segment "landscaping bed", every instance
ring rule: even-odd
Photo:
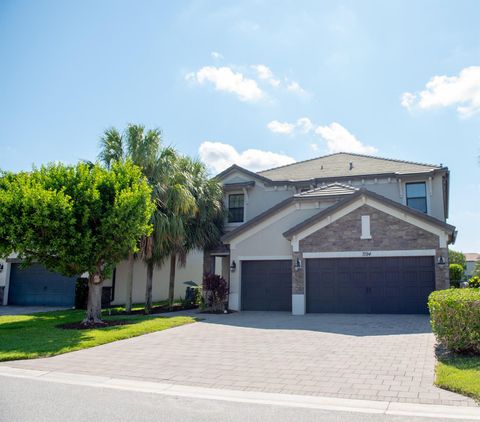
[[[196,305],[185,305],[181,303],[175,303],[171,305],[166,303],[164,304],[154,305],[151,310],[150,314],[156,314],[174,312],[186,310],[196,309],[199,307]],[[129,314],[125,312],[124,308],[114,308],[107,311],[109,315],[141,315],[145,315],[144,307],[142,306],[140,307],[134,307]]]
[[[72,327],[79,326],[85,315],[85,311],[75,310],[65,310],[52,312],[39,313],[28,315],[0,316],[0,361],[46,357],[91,347],[170,328],[179,326],[189,323],[196,322],[194,318],[182,316],[174,316],[170,317],[162,316],[157,317],[138,315],[119,317],[113,317],[105,316],[103,320],[109,324],[114,321],[115,325],[108,325],[100,328],[72,329],[59,328],[59,325]]]
[[[480,289],[476,288],[442,290],[434,292],[430,295],[428,304],[430,309],[432,329],[440,344],[437,350],[438,363],[436,369],[436,385],[442,388],[462,394],[473,398],[480,402]]]

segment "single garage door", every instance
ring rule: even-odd
[[[434,257],[419,257],[351,258],[306,259],[306,292],[307,312],[330,313],[368,313],[411,314],[428,313],[427,302],[428,295],[435,289],[435,278]]]
[[[291,311],[292,293],[292,272],[291,268],[292,264],[292,260],[272,260],[268,261],[242,261],[241,272],[241,298],[243,310],[262,311]]]
[[[8,301],[8,305],[39,306],[73,306],[75,294],[75,277],[66,277],[60,274],[47,271],[42,265],[34,264],[26,268],[21,268],[20,264],[12,264],[11,268]]]

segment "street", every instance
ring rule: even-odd
[[[261,405],[257,404],[173,396],[88,386],[66,384],[46,381],[0,376],[0,422],[42,422],[99,420],[103,422],[116,421],[156,421],[235,422],[254,421],[263,422],[309,421],[356,422],[392,422],[407,421],[411,422],[434,421],[440,422],[454,420],[425,417],[399,416],[380,414],[344,412],[272,405]]]

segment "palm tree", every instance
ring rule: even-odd
[[[182,246],[186,235],[186,221],[197,212],[197,205],[191,189],[192,179],[188,170],[183,164],[185,159],[177,154],[175,150],[171,148],[163,149],[157,162],[153,185],[156,204],[156,210],[153,216],[153,233],[142,248],[147,266],[147,278],[145,308],[146,313],[150,312],[152,304],[152,286],[153,270],[155,266],[161,266],[169,255],[175,260],[178,252],[183,250]]]
[[[209,179],[205,166],[199,161],[184,157],[181,162],[181,166],[184,172],[189,175],[189,182],[188,186],[195,201],[196,206],[193,212],[183,216],[182,220],[183,228],[178,237],[175,238],[171,245],[169,289],[169,301],[173,304],[177,258],[180,265],[185,266],[188,253],[193,250],[209,248],[218,244],[222,233],[224,212],[222,200],[223,194],[221,186],[216,179]]]
[[[109,168],[114,161],[124,162],[128,159],[141,168],[144,175],[151,184],[155,171],[155,167],[159,154],[161,142],[161,131],[158,129],[148,130],[145,134],[145,127],[141,125],[137,125],[129,124],[122,135],[116,128],[106,129],[101,139],[100,144],[101,149],[98,158]],[[126,300],[125,309],[127,313],[131,313],[132,303],[133,273],[135,258],[135,254],[133,250],[128,257],[128,272],[126,286]]]

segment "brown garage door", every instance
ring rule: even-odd
[[[383,258],[352,258],[306,259],[306,294],[307,312],[330,313],[368,313],[411,314],[428,313],[427,302],[428,295],[435,289],[435,270],[433,257],[387,257]]]
[[[241,290],[242,310],[261,311],[291,311],[292,295],[292,283],[291,260],[271,260],[267,261],[242,261],[241,272]]]

